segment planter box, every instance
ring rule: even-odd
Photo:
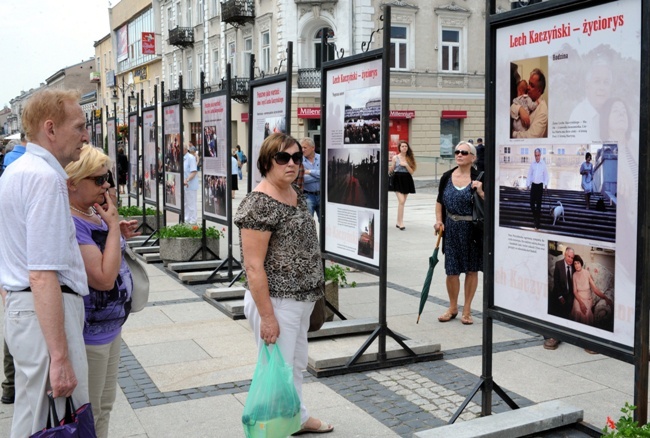
[[[160,254],[160,258],[165,262],[179,262],[190,261],[190,259],[201,247],[201,238],[168,238],[159,240]],[[219,254],[219,239],[211,238],[206,239],[207,247],[218,256]],[[203,260],[201,252],[191,261],[199,261]],[[207,253],[207,260],[212,260],[216,258],[212,254]]]
[[[330,280],[326,282],[325,287],[325,292],[326,300],[336,308],[339,309],[339,284],[334,282]],[[326,306],[326,321],[332,321],[334,317],[334,313]]]

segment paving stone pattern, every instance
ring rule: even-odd
[[[305,371],[305,383],[319,381],[364,411],[402,437],[411,437],[415,432],[445,425],[478,383],[478,377],[448,363],[447,360],[481,355],[481,348],[479,346],[445,351],[445,360],[412,364],[400,367],[328,377],[317,379]],[[251,381],[247,380],[185,389],[177,391],[160,392],[127,346],[123,343],[118,381],[131,407],[135,409],[227,394],[248,392]],[[530,334],[529,338],[493,344],[495,352],[542,344],[542,339],[536,334],[520,329],[522,333]],[[459,421],[466,421],[480,416],[480,392],[478,392],[459,417]],[[205,285],[187,286],[197,294],[196,298],[155,303],[156,306],[202,301]],[[572,429],[549,432],[535,436],[550,438],[570,437],[574,438],[588,436]],[[494,393],[492,413],[502,412],[511,409]],[[390,283],[388,287],[406,294],[419,296],[420,292]],[[530,400],[506,391],[520,407],[531,405]],[[435,297],[429,297],[429,301],[444,305],[445,301]],[[476,317],[481,317],[480,312],[473,311]]]

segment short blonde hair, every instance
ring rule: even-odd
[[[66,166],[65,170],[69,177],[69,179],[72,184],[76,184],[83,179],[88,177],[104,167],[109,168],[111,162],[109,157],[100,149],[88,144],[84,144],[81,150],[80,159],[70,163]]]
[[[81,95],[78,90],[50,89],[45,89],[37,92],[28,99],[21,116],[22,122],[26,137],[30,140],[34,139],[43,123],[47,120],[52,120],[56,125],[60,125],[69,116],[66,112],[65,107],[65,102],[76,103],[80,101]]]
[[[463,145],[467,145],[469,149],[470,154],[476,157],[477,153],[476,148],[473,144],[466,141],[460,141],[456,146],[454,150],[457,150],[459,146]]]

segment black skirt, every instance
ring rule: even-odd
[[[405,194],[415,193],[415,187],[414,182],[412,176],[409,172],[395,172],[393,178],[393,191]]]
[[[234,190],[238,190],[238,174],[233,174],[235,175],[231,175],[231,189]]]

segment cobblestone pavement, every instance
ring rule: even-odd
[[[305,384],[317,380],[357,406],[402,437],[411,437],[413,433],[447,424],[460,405],[469,395],[478,382],[479,378],[447,362],[452,359],[481,356],[481,346],[444,351],[444,360],[429,362],[422,362],[394,368],[348,374],[317,379],[305,371]],[[131,407],[135,409],[228,394],[246,393],[252,381],[248,380],[184,389],[177,391],[160,392],[127,346],[122,344],[119,383]],[[495,343],[493,352],[498,352],[542,344],[541,336],[519,329],[530,336],[520,340]],[[480,416],[480,391],[460,415],[459,421],[470,420]],[[158,306],[200,301],[206,285],[186,286],[196,294],[195,298],[154,303]],[[589,436],[571,429],[550,432],[535,436],[552,438],[569,437],[575,438]],[[494,395],[492,411],[496,414],[510,409],[498,396]],[[521,407],[531,405],[531,401],[507,391],[509,396]],[[420,292],[389,283],[388,287],[406,294],[419,296]],[[429,301],[445,304],[440,298],[430,297]],[[480,312],[475,311],[475,316],[481,317]]]

